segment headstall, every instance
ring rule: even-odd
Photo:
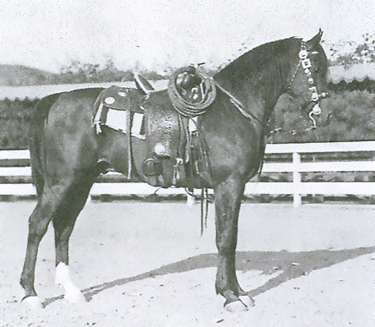
[[[311,72],[312,64],[310,58],[308,57],[309,53],[306,46],[306,42],[302,41],[301,44],[301,48],[299,52],[299,61],[295,72],[293,76],[290,84],[288,88],[288,93],[292,93],[291,87],[301,65],[308,80],[309,87],[308,87],[311,93],[311,97],[309,102],[303,107],[305,108],[312,103],[316,103],[315,104],[309,114],[309,117],[314,125],[310,129],[316,129],[316,122],[313,115],[319,116],[322,111],[319,105],[319,100],[325,98],[329,97],[329,92],[323,92],[319,94],[313,78]]]
[[[311,103],[315,103],[312,109],[308,115],[311,120],[313,125],[305,130],[304,132],[315,129],[317,128],[316,121],[313,116],[316,115],[316,116],[320,115],[322,111],[319,105],[320,98],[321,99],[329,97],[329,93],[325,92],[319,93],[315,84],[311,71],[312,65],[311,61],[309,57],[309,53],[307,49],[306,42],[302,41],[301,46],[299,53],[299,61],[294,74],[292,78],[291,82],[288,88],[288,92],[292,93],[291,86],[301,66],[308,80],[309,85],[309,89],[311,93],[311,97],[309,102],[303,107],[304,111]],[[229,92],[222,87],[219,83],[215,81],[215,85],[229,97],[231,101],[237,108],[245,117],[250,119],[254,119],[260,123],[264,127],[270,129],[268,124],[264,122],[255,115],[248,111],[244,105],[234,96]],[[282,130],[281,128],[277,128],[270,131],[269,134],[281,132]],[[295,134],[300,133],[294,130],[288,133]]]

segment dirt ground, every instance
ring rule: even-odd
[[[39,326],[43,327],[88,326],[108,327],[121,326],[174,326],[275,326],[279,327],[324,326],[375,326],[375,206],[346,205],[306,205],[294,210],[291,205],[267,204],[244,204],[241,210],[237,262],[238,278],[243,288],[252,292],[256,306],[244,313],[228,313],[223,308],[223,298],[215,294],[216,255],[213,206],[210,207],[208,226],[201,238],[200,233],[200,205],[189,207],[183,203],[88,203],[78,219],[70,244],[70,263],[73,282],[83,290],[87,303],[76,305],[67,303],[61,295],[63,290],[54,285],[54,248],[52,227],[41,242],[36,273],[36,285],[38,293],[44,300],[45,309],[37,313],[25,312],[20,302],[24,292],[18,282],[22,268],[27,235],[27,220],[36,202],[26,202],[0,203],[0,304],[0,327]]]

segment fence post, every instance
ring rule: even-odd
[[[293,191],[294,189],[293,198],[293,204],[294,208],[297,208],[301,206],[302,202],[302,198],[300,193],[301,177],[300,168],[301,156],[298,152],[293,152]]]
[[[189,194],[187,194],[187,205],[189,206],[193,206],[195,203],[195,198]]]

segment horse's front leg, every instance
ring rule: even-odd
[[[245,183],[238,179],[231,178],[215,187],[216,231],[216,244],[218,249],[219,261],[216,280],[216,292],[224,296],[226,300],[224,306],[230,311],[247,310],[249,306],[253,306],[253,300],[249,298],[247,293],[243,291],[238,282],[236,274],[235,259],[235,255],[237,243],[238,227],[238,219],[241,202],[244,191]]]

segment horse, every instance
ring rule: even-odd
[[[328,61],[321,44],[322,31],[307,41],[292,37],[263,44],[241,55],[213,76],[217,91],[216,97],[205,113],[199,116],[197,123],[206,143],[212,176],[209,187],[214,191],[215,205],[216,244],[218,251],[218,264],[215,284],[216,292],[224,297],[224,307],[230,311],[248,310],[254,303],[247,292],[240,287],[236,274],[236,253],[239,211],[246,183],[257,174],[262,165],[270,116],[280,96],[287,93],[301,110],[307,122],[311,120],[324,125],[328,121],[323,99],[327,96],[327,81]],[[111,169],[124,174],[129,171],[128,149],[129,135],[107,128],[98,135],[93,125],[94,105],[103,88],[90,88],[50,95],[41,100],[30,128],[30,151],[32,174],[37,192],[37,204],[29,218],[27,247],[20,283],[26,293],[22,303],[33,308],[42,308],[42,303],[34,287],[35,269],[39,244],[51,220],[54,228],[56,271],[56,282],[63,286],[65,299],[72,302],[84,301],[84,296],[69,278],[69,240],[78,215],[84,207],[91,188],[99,175]],[[135,89],[134,96],[142,108],[174,108],[167,90],[141,92]],[[147,151],[142,140],[131,137],[135,166],[146,156]]]

